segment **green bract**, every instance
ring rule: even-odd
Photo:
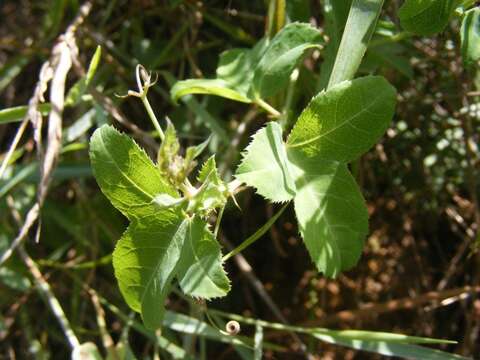
[[[368,213],[359,189],[347,168],[347,164],[368,150],[383,134],[390,123],[394,112],[396,91],[383,77],[371,76],[343,82],[316,96],[301,114],[286,143],[282,139],[282,131],[278,123],[270,123],[253,136],[253,140],[247,148],[242,162],[238,168],[236,178],[256,188],[259,194],[273,201],[286,201],[293,198],[300,231],[311,256],[319,271],[333,277],[356,264],[362,250],[364,239],[368,231]]]
[[[428,36],[443,31],[447,24],[455,8],[457,1],[455,0],[406,0],[398,12],[402,27],[406,30],[416,34]]]
[[[223,269],[220,246],[211,233],[203,216],[226,202],[226,187],[218,177],[215,163],[212,157],[203,167],[198,179],[203,183],[197,194],[189,194],[190,198],[183,200],[173,186],[171,176],[178,177],[164,157],[168,152],[182,168],[182,158],[175,158],[178,148],[173,125],[167,133],[168,140],[160,150],[161,168],[156,167],[145,153],[132,139],[109,126],[104,126],[95,131],[91,139],[90,154],[94,174],[101,189],[115,207],[131,220],[131,224],[117,244],[113,254],[113,264],[120,289],[126,301],[133,310],[141,313],[146,326],[153,329],[161,326],[164,309],[163,303],[170,290],[171,283],[176,278],[186,294],[207,299],[226,295],[230,288],[229,281]],[[192,148],[190,158],[195,157],[197,148]],[[224,192],[212,191],[212,183],[215,190],[225,188]]]
[[[249,103],[258,99],[272,96],[279,92],[288,82],[289,76],[302,56],[306,49],[319,46],[322,39],[320,32],[309,24],[301,23],[291,23],[283,28],[271,41],[264,39],[251,49],[234,49],[226,51],[221,55],[216,74],[216,79],[191,79],[177,82],[171,89],[171,96],[174,101],[187,94],[208,94],[220,96],[233,100]]]

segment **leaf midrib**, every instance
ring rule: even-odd
[[[160,257],[157,262],[153,270],[147,283],[144,287],[145,290],[142,295],[140,301],[141,306],[143,307],[144,302],[146,294],[148,293],[148,289],[150,288],[152,280],[157,277],[155,276],[158,272],[159,268],[163,263],[163,260],[168,257],[169,254],[171,250],[171,244],[167,245],[165,253],[164,251],[164,256]],[[183,224],[183,220],[182,222],[179,222],[175,229],[172,236],[171,237],[174,244],[179,250],[180,253],[181,249],[178,245],[177,241],[176,240],[176,236],[180,228]],[[164,285],[160,292],[164,292],[165,287],[169,282],[167,281]],[[171,276],[171,272],[170,274],[167,278]]]
[[[103,137],[103,133],[101,133],[100,136],[101,143],[103,147],[113,161],[112,161],[115,166],[117,169],[122,175],[125,178],[137,189],[151,200],[153,200],[154,196],[147,192],[137,185],[137,183],[130,178],[122,169],[118,164],[115,157],[114,157],[108,149],[104,141]]]
[[[336,250],[335,255],[336,253],[340,270],[342,267],[342,259],[340,253],[340,249],[337,243],[337,241],[336,234],[331,230],[329,222],[327,216],[321,216],[325,218],[324,219],[324,220],[329,232],[334,240],[332,242]],[[301,182],[303,182],[303,187],[307,186],[307,191],[313,200],[314,199],[318,199],[318,197],[315,197],[315,192],[311,192],[315,188],[305,180],[307,179],[300,179]],[[338,166],[332,174],[332,179],[336,177],[335,176],[339,170]],[[322,206],[322,214],[326,211],[326,206]],[[325,197],[329,197],[328,192],[325,192]],[[321,204],[321,200],[318,203],[319,206],[316,208],[319,208]],[[331,182],[332,180],[330,178],[330,183],[329,187],[331,186]]]

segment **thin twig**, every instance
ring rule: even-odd
[[[92,7],[92,1],[87,1],[80,9],[78,14],[72,23],[67,29],[64,34],[59,37],[59,41],[54,47],[52,51],[51,58],[42,65],[39,78],[33,95],[30,101],[26,119],[32,121],[36,135],[35,140],[37,144],[37,151],[40,155],[42,172],[37,201],[28,212],[24,223],[17,236],[12,242],[9,248],[4,252],[0,258],[0,266],[6,261],[27,236],[30,229],[39,217],[40,210],[47,194],[51,176],[56,165],[56,160],[61,147],[61,124],[64,99],[64,93],[66,76],[72,64],[72,54],[70,50],[74,47],[74,33],[78,27],[89,13]],[[40,132],[42,117],[38,109],[39,102],[43,100],[43,94],[50,79],[52,79],[50,98],[52,105],[52,111],[50,112],[49,123],[48,147],[44,155],[42,149]]]
[[[337,324],[341,322],[350,322],[357,321],[361,319],[379,315],[384,313],[407,309],[414,309],[429,303],[438,304],[444,300],[450,298],[457,297],[464,293],[472,294],[480,292],[480,286],[473,287],[469,286],[452,289],[439,292],[440,291],[433,291],[420,295],[414,297],[410,297],[392,300],[384,303],[371,303],[363,305],[360,309],[354,310],[346,310],[311,321],[304,324],[310,326],[327,326],[331,324]]]
[[[44,296],[50,308],[60,324],[71,348],[74,349],[80,345],[80,343],[73,330],[58,300],[53,293],[48,282],[43,277],[40,271],[34,262],[26,252],[24,248],[21,245],[18,249],[20,256],[35,280],[39,293]]]
[[[115,344],[107,329],[105,318],[105,313],[102,307],[99,299],[97,294],[95,290],[89,287],[85,287],[89,294],[93,305],[97,315],[97,322],[102,339],[103,344],[108,353],[112,360],[120,360],[119,355],[115,347]]]
[[[34,279],[37,289],[41,295],[43,295],[55,316],[59,322],[72,349],[74,349],[80,345],[80,343],[75,335],[63,310],[59,302],[53,293],[47,281],[35,263],[30,257],[21,245],[18,250],[21,257]],[[21,217],[18,211],[14,206],[13,198],[9,196],[7,199],[7,204],[10,210],[12,217],[20,228],[22,222]]]
[[[10,160],[14,153],[23,134],[28,124],[28,118],[27,118],[22,121],[22,122],[18,129],[16,134],[4,158],[1,166],[0,167],[0,180],[3,176],[4,172],[9,164]]]

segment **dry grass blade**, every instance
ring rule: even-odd
[[[47,193],[51,175],[55,167],[55,163],[61,148],[62,120],[62,116],[64,101],[66,76],[72,65],[71,45],[74,40],[74,34],[79,24],[81,24],[89,13],[92,7],[92,2],[88,1],[80,8],[79,13],[73,22],[67,29],[65,33],[59,37],[59,41],[55,46],[52,51],[51,59],[44,63],[41,70],[39,79],[33,96],[29,103],[29,107],[27,117],[32,121],[35,131],[34,135],[41,161],[41,179],[38,194],[38,201],[28,212],[24,223],[19,233],[10,246],[0,257],[0,266],[10,257],[13,252],[27,236],[30,229],[39,217],[40,210]],[[50,79],[52,79],[51,89],[50,94],[52,106],[52,110],[49,117],[48,146],[43,157],[42,151],[41,138],[41,128],[42,116],[38,109],[39,102],[43,100],[43,95]],[[9,159],[5,159],[7,164]]]

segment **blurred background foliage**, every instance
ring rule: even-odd
[[[290,207],[263,238],[226,265],[234,288],[226,298],[209,303],[207,307],[261,319],[280,322],[283,316],[291,324],[390,331],[456,340],[459,345],[446,345],[443,349],[468,355],[480,354],[480,301],[478,297],[480,275],[478,186],[480,117],[478,65],[465,69],[460,58],[460,21],[454,18],[442,34],[428,38],[402,33],[398,24],[399,0],[387,1],[359,73],[382,73],[400,92],[395,118],[384,139],[358,162],[353,170],[365,194],[371,216],[370,235],[358,266],[332,281],[316,273],[297,232],[293,211]],[[108,122],[131,134],[152,156],[155,152],[154,131],[138,98],[118,98],[134,87],[134,68],[139,63],[159,74],[159,81],[148,94],[158,118],[169,117],[175,125],[184,146],[198,144],[213,134],[206,157],[213,153],[225,178],[229,179],[251,134],[263,125],[268,117],[261,109],[215,97],[184,97],[177,107],[170,101],[169,89],[177,79],[214,76],[219,54],[226,49],[251,46],[273,28],[268,19],[269,5],[266,1],[98,0],[76,33],[79,67],[87,68],[98,44],[103,52],[93,81],[76,103],[64,109],[62,151],[40,217],[25,240],[25,251],[30,254],[62,306],[71,325],[82,342],[93,341],[103,352],[109,338],[140,359],[160,354],[162,358],[195,356],[211,359],[232,359],[245,357],[237,347],[190,334],[174,331],[181,321],[175,317],[159,338],[146,331],[124,303],[113,275],[110,255],[127,222],[105,199],[92,176],[88,155],[88,139],[97,126]],[[51,0],[47,1],[3,0],[0,6],[0,110],[27,105],[37,82],[42,63],[49,58],[54,43],[79,11],[80,0]],[[69,358],[69,347],[53,314],[33,286],[33,278],[17,253],[0,268],[0,358]],[[0,181],[0,253],[4,252],[16,236],[28,210],[35,202],[40,175],[32,128],[28,126]],[[322,78],[348,12],[348,4],[332,18],[326,17],[329,1],[287,0],[287,21],[309,21],[325,31],[326,49],[312,51],[299,68],[286,121],[290,125],[312,96],[322,88]],[[225,210],[220,237],[226,249],[241,242],[267,221],[277,210],[249,190],[237,196],[241,211],[231,204]],[[301,344],[318,359],[370,359],[376,356],[265,330],[264,342],[281,344],[281,352],[265,347],[265,359],[302,359],[306,356]],[[20,112],[0,118],[0,160],[4,159],[25,112]],[[203,306],[177,295],[169,297],[167,308],[201,319]],[[81,78],[74,70],[68,76],[67,90]],[[280,109],[287,95],[283,93],[270,100]],[[255,328],[245,327],[241,335],[252,336]]]

